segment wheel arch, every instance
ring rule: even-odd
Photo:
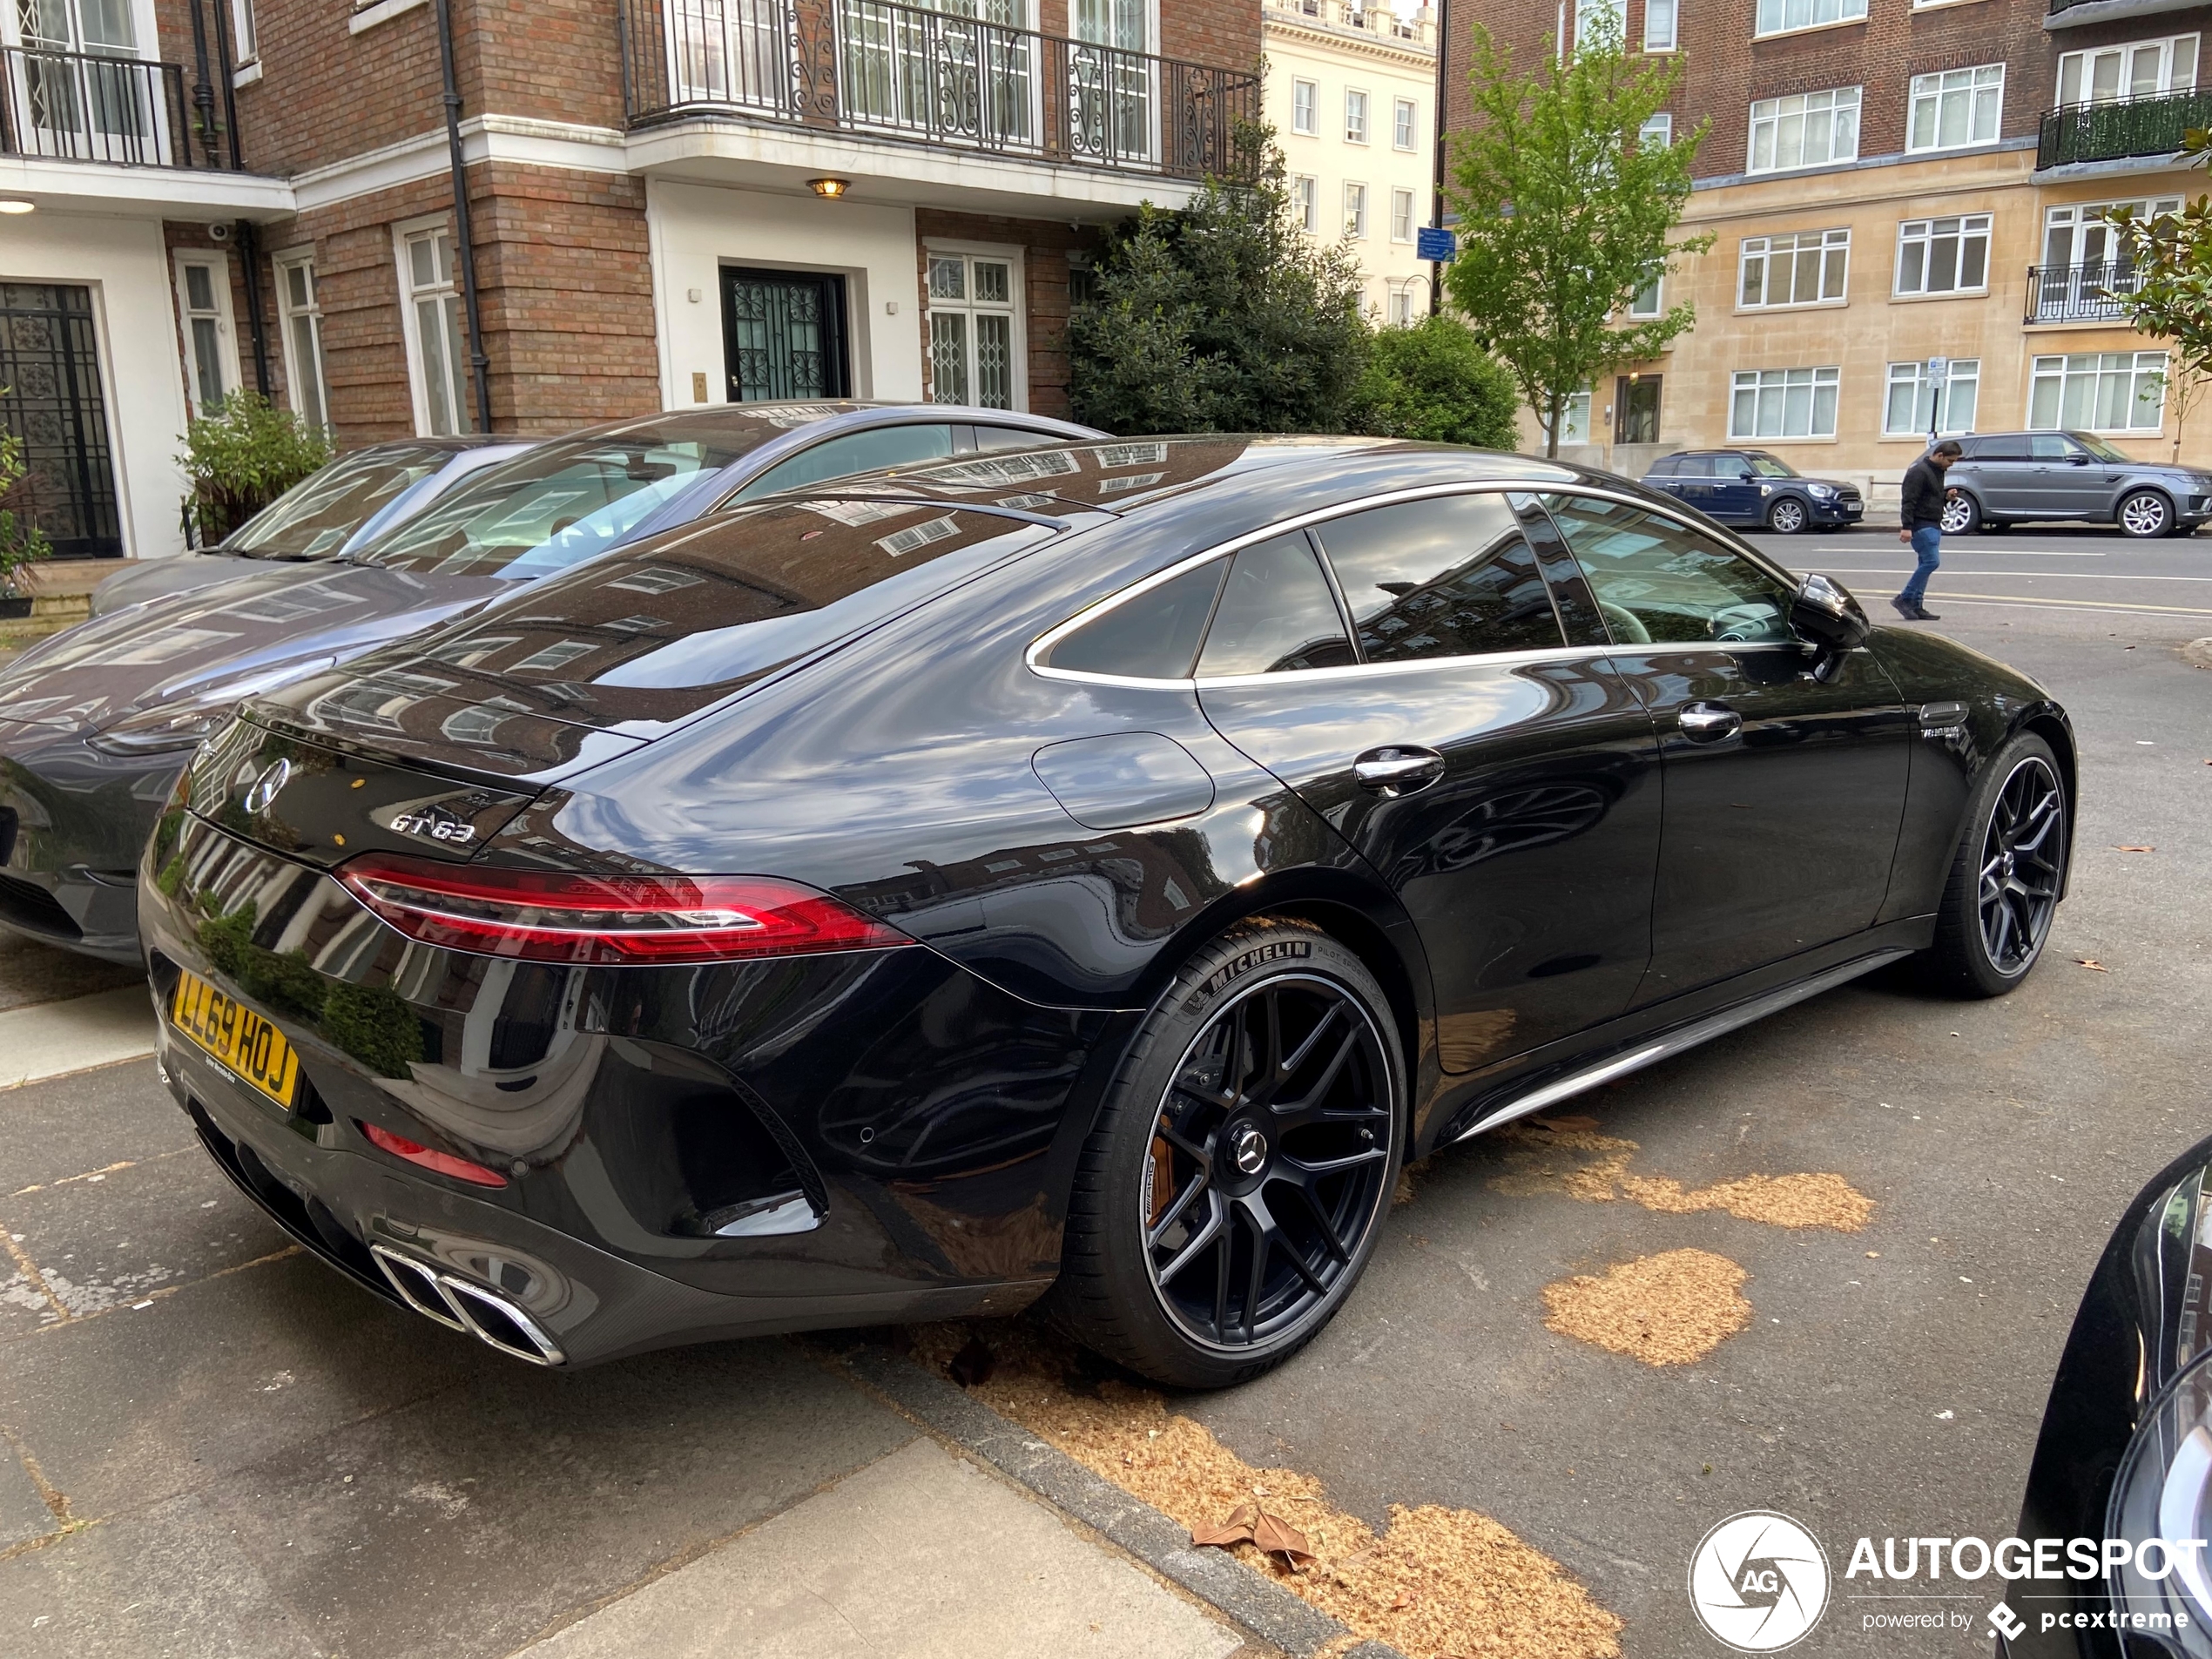
[[[2006,738],[2026,732],[2042,738],[2050,746],[2059,764],[2061,786],[2065,795],[2068,832],[2060,895],[2061,900],[2070,892],[2072,864],[2080,831],[2078,753],[2070,723],[2056,705],[2047,704],[2028,711],[2014,721]]]

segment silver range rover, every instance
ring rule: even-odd
[[[1946,534],[1961,534],[2033,521],[2082,521],[2115,524],[2124,535],[2144,538],[2190,533],[2212,516],[2212,473],[2192,467],[2134,460],[2094,434],[2073,431],[2043,431],[1978,435],[1962,439],[1963,456],[1950,468],[1945,482],[1957,495],[1947,506],[1942,526]]]

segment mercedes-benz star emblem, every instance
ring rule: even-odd
[[[280,759],[265,769],[245,792],[242,804],[247,813],[258,813],[266,810],[287,781],[291,773],[289,759]]]
[[[1771,1653],[1791,1646],[1808,1633],[1822,1615],[1831,1592],[1828,1559],[1816,1539],[1798,1523],[1777,1513],[1752,1511],[1731,1516],[1710,1530],[1693,1554],[1689,1578],[1689,1596],[1698,1622],[1720,1642],[1743,1653]]]
[[[1232,1138],[1231,1153],[1237,1168],[1245,1175],[1257,1175],[1264,1167],[1267,1160],[1268,1147],[1265,1136],[1251,1125],[1239,1127]]]

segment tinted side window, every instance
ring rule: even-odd
[[[1172,679],[1188,678],[1229,559],[1214,560],[1121,604],[1055,643],[1042,660],[1046,665],[1062,670],[1143,678]]]
[[[1675,466],[1677,475],[1685,477],[1703,478],[1714,475],[1716,465],[1715,458],[1710,456],[1685,455],[1676,458]]]
[[[2015,461],[2026,459],[2027,455],[2027,440],[2024,435],[1993,437],[1983,441],[1978,449],[1973,453],[1973,458],[1979,461]]]
[[[1236,556],[1208,632],[1197,671],[1203,677],[1264,673],[1350,664],[1354,659],[1341,614],[1311,547],[1303,533],[1291,533],[1241,550]]]
[[[1555,648],[1565,642],[1536,563],[1504,496],[1487,494],[1441,497],[1372,509],[1328,522],[1316,530],[1350,609],[1360,650],[1367,661],[1381,662]]]
[[[926,423],[872,428],[828,439],[774,466],[736,493],[730,501],[749,500],[761,495],[872,469],[943,458],[953,455],[951,425]]]
[[[1793,637],[1787,624],[1789,590],[1752,563],[1683,525],[1614,502],[1593,498],[1554,496],[1545,498],[1585,573],[1615,643],[1786,641]]]
[[[2060,435],[2036,435],[2030,439],[2030,455],[2032,459],[2065,461],[2079,451],[2071,441]]]
[[[973,429],[975,449],[980,452],[1029,448],[1065,441],[1037,431],[978,424]]]

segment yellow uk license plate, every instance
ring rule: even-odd
[[[298,1083],[297,1054],[275,1026],[192,974],[183,973],[172,996],[170,1015],[178,1029],[239,1077],[281,1106],[290,1107]]]

